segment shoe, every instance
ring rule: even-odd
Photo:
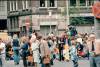
[[[15,61],[15,65],[18,65],[20,63],[16,62]]]

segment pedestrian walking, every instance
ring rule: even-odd
[[[94,53],[95,47],[94,49],[95,41],[95,34],[90,34],[89,37],[87,44],[88,45],[89,55],[90,59],[89,57],[90,61],[90,67],[95,67],[94,58]]]
[[[5,46],[6,46],[4,42],[3,44],[1,37],[0,39],[0,67],[5,67],[6,63],[5,58]]]
[[[42,36],[39,36],[40,46],[41,59],[42,61],[41,67],[51,67],[50,62],[50,51],[47,41],[42,38]]]
[[[99,43],[100,40],[96,40],[95,33],[94,35],[93,33],[89,35],[89,38],[90,42],[89,40],[87,44],[88,44],[89,53],[90,59],[90,67],[100,67],[100,49],[99,51],[100,47],[100,43],[99,45],[100,41]]]
[[[53,37],[48,37],[47,39],[48,45],[50,49],[51,55],[50,53],[51,62],[50,60],[51,65],[55,64],[53,63],[54,57],[53,59],[54,53],[54,48],[56,47],[56,43],[54,39],[54,35]]]
[[[77,54],[76,41],[75,40],[71,40],[72,47],[71,45],[70,49],[70,53],[71,59],[73,62],[73,67],[78,67],[78,58]]]
[[[60,38],[59,49],[60,61],[64,61],[63,50],[64,48],[63,47],[65,44],[65,39],[63,34]]]
[[[64,60],[67,61],[69,61],[69,49],[68,40],[68,36],[66,34],[65,39],[65,43],[63,51]]]
[[[14,54],[13,53],[14,59],[15,66],[16,65],[18,65],[20,60],[19,48],[20,48],[18,37],[15,33],[13,36],[13,43],[12,41],[13,45],[12,46]]]
[[[95,66],[93,67],[100,67],[100,39],[96,39],[95,44],[95,48],[94,53],[95,51],[94,58],[94,62],[95,64],[91,67]]]
[[[31,47],[33,55],[34,66],[37,67],[37,64],[41,63],[40,62],[40,58],[39,60],[40,56],[39,51],[39,42],[36,38],[36,36],[34,36],[33,38],[32,36],[30,43],[31,41]]]

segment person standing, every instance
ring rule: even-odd
[[[94,49],[95,43],[95,38],[96,40],[95,35],[96,34],[90,34],[89,37],[88,41],[89,40],[87,43],[88,48],[89,52],[89,55],[90,59],[89,57],[90,61],[90,67],[95,67],[94,58],[94,53],[95,47]]]
[[[6,62],[5,59],[5,46],[6,46],[4,42],[3,44],[1,37],[0,39],[0,67],[5,67]]]
[[[50,47],[51,57],[50,55],[51,59],[51,62],[50,60],[51,65],[55,64],[53,63],[54,57],[53,59],[54,53],[54,49],[56,46],[56,44],[54,40],[54,36],[52,37],[48,37],[47,41],[48,43],[49,49]]]
[[[59,51],[60,61],[64,61],[63,50],[64,48],[63,47],[65,44],[65,40],[64,36],[65,35],[61,36],[59,46]]]
[[[20,47],[18,37],[15,33],[13,36],[13,43],[12,41],[13,45],[12,46],[14,54],[14,59],[15,65],[18,65],[20,60],[19,49]]]
[[[29,46],[28,41],[28,39],[25,35],[22,40],[23,42],[23,44],[21,48],[22,50],[22,58],[24,67],[27,67],[27,61],[28,49],[28,44]]]
[[[50,50],[48,44],[46,40],[41,37],[43,36],[39,36],[40,48],[41,57],[42,63],[41,67],[51,67],[50,62]]]
[[[89,36],[89,40],[91,41],[88,42],[88,46],[90,58],[90,67],[100,67],[100,39],[96,39],[95,34],[91,34]]]
[[[35,34],[33,38],[32,36],[30,43],[31,41],[31,49],[33,54],[34,66],[37,67],[38,67],[37,64],[40,63],[40,59],[38,58],[40,58],[39,51],[39,41],[36,39]]]
[[[100,67],[100,39],[96,39],[95,44],[95,48],[94,53],[95,51],[94,59],[94,63],[95,63],[94,67]]]
[[[70,53],[71,59],[73,62],[73,67],[78,67],[78,58],[77,54],[76,41],[75,40],[71,40],[72,47],[71,45],[70,49]]]
[[[69,61],[70,60],[69,53],[69,49],[68,40],[68,36],[66,34],[65,39],[65,43],[63,53],[64,59],[65,61]]]

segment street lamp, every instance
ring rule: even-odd
[[[52,12],[53,11],[49,10],[49,15],[50,21],[49,19],[50,27],[50,34],[51,32],[51,26],[50,19],[51,21]]]

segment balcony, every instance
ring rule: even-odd
[[[18,10],[14,11],[9,11],[8,13],[8,17],[15,16],[19,16],[28,15],[32,14],[32,10],[30,9],[22,9],[20,10],[16,11]]]
[[[15,16],[19,16],[19,11],[9,11],[8,13],[8,17]]]
[[[32,13],[32,9],[22,9],[24,10],[20,10],[19,13],[20,16],[29,15],[33,14]]]

